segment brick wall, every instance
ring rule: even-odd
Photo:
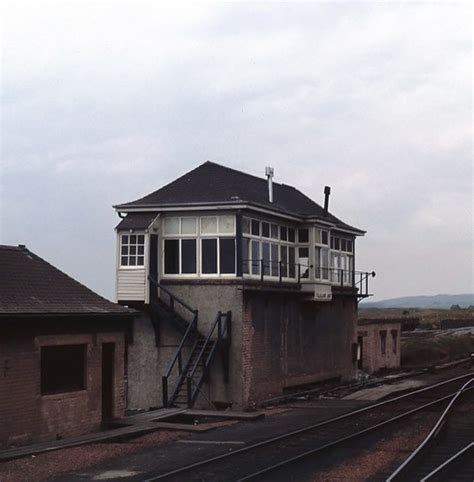
[[[245,295],[243,327],[243,379],[244,405],[281,394],[284,389],[337,377],[348,379],[355,375],[355,363],[353,359],[352,345],[356,340],[356,331],[357,309],[355,299],[335,296],[331,303],[303,302],[299,294],[285,293],[268,293],[264,296],[260,293],[247,292]]]
[[[118,417],[123,416],[125,399],[124,386],[124,350],[125,338],[122,332],[60,334],[60,333],[41,335],[36,327],[35,331],[27,329],[9,332],[0,342],[0,447],[25,444],[73,436],[95,430],[100,427],[102,415],[102,343],[115,343],[113,397],[113,416]],[[86,390],[47,395],[41,395],[40,351],[42,346],[59,345],[86,344]]]
[[[382,322],[378,322],[363,324],[358,327],[358,339],[362,338],[362,370],[368,373],[373,373],[382,369],[392,369],[400,366],[400,329],[401,327],[399,322]],[[385,349],[383,353],[381,332],[386,334]]]

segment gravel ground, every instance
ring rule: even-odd
[[[158,431],[120,443],[106,443],[86,445],[40,454],[26,458],[17,459],[0,464],[0,482],[40,482],[55,477],[73,470],[78,470],[93,466],[102,462],[134,453],[147,446],[158,446],[190,435],[190,432]]]

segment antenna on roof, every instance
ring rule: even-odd
[[[274,175],[274,171],[273,167],[266,167],[265,170],[265,174],[267,178],[268,182],[268,192],[269,202],[273,204],[273,186],[272,179]]]
[[[325,186],[324,191],[325,198],[324,199],[324,216],[327,216],[328,212],[329,204],[329,198],[331,191],[331,190],[330,186]]]

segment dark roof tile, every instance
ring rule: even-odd
[[[133,315],[135,311],[121,306],[102,297],[53,266],[23,246],[16,247],[0,245],[0,316],[11,315],[58,315],[63,314],[86,315]]]
[[[154,192],[138,200],[115,206],[117,210],[131,208],[144,208],[195,204],[224,203],[236,204],[244,202],[268,208],[272,210],[287,214],[295,215],[302,218],[314,217],[326,220],[341,228],[345,228],[364,233],[364,231],[346,224],[331,214],[324,215],[324,209],[294,187],[283,184],[273,183],[274,203],[269,203],[267,180],[208,161]]]

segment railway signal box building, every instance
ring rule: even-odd
[[[117,300],[122,304],[139,309],[142,316],[134,321],[133,341],[128,348],[128,400],[130,408],[145,408],[162,405],[204,405],[243,408],[296,387],[336,378],[349,379],[355,375],[357,348],[357,301],[368,294],[368,278],[375,274],[355,271],[356,238],[365,232],[345,223],[328,211],[330,189],[326,187],[323,208],[293,187],[273,182],[273,169],[267,168],[265,177],[260,178],[208,161],[156,191],[140,199],[114,206],[122,219],[117,227],[117,265],[116,276]]]

